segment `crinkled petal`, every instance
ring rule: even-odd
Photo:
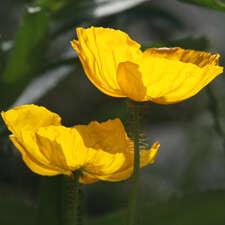
[[[174,61],[180,61],[184,63],[189,63],[194,64],[201,68],[207,65],[211,65],[218,66],[219,64],[219,54],[212,55],[209,53],[199,51],[191,50],[187,50],[178,47],[174,48],[152,48],[145,50],[144,55],[144,57],[162,58]]]
[[[115,97],[127,97],[135,101],[152,101],[161,104],[170,104],[180,102],[189,98],[197,93],[223,71],[223,67],[219,67],[219,54],[212,55],[209,53],[191,50],[185,50],[178,47],[174,48],[154,48],[148,49],[143,52],[140,49],[140,45],[134,41],[130,39],[128,35],[120,31],[109,29],[91,27],[90,29],[77,28],[78,41],[74,40],[71,44],[77,52],[87,75],[94,85],[105,94]]]
[[[78,41],[75,40],[71,43],[73,47],[77,52],[82,63],[85,72],[88,77],[93,84],[102,92],[111,96],[118,97],[125,97],[121,91],[117,82],[116,71],[119,63],[136,58],[142,57],[142,52],[140,49],[140,45],[134,41],[125,33],[121,31],[107,28],[107,29],[100,27],[98,28],[92,27],[87,29],[77,28]]]
[[[69,128],[62,126],[50,126],[45,128],[39,128],[36,134],[37,139],[37,143],[39,147],[41,153],[51,162],[55,165],[66,170],[74,171],[82,167],[89,162],[92,158],[94,153],[89,149],[85,147],[81,136],[76,129]]]
[[[10,110],[6,112],[2,112],[1,114],[6,124],[9,129],[13,134],[20,144],[26,150],[27,154],[34,157],[38,161],[42,164],[50,164],[50,162],[39,150],[36,140],[35,133],[38,127],[43,127],[47,126],[52,125],[56,126],[61,125],[61,118],[56,114],[48,110],[44,107],[40,107],[35,105],[23,105]]]
[[[128,153],[126,147],[126,138],[124,128],[120,120],[117,119],[113,121],[109,121],[101,124],[93,122],[86,126],[84,125],[79,125],[72,128],[68,128],[61,126],[50,126],[46,128],[39,128],[37,134],[37,143],[42,154],[51,162],[61,168],[73,171],[79,169],[85,169],[86,172],[90,174],[112,173],[121,169],[126,161],[126,156]]]
[[[34,105],[22,105],[24,106],[19,106],[6,112],[2,112],[1,114],[9,130],[20,140],[22,135],[22,131],[31,131],[35,132],[38,127],[44,127],[52,125],[58,126],[61,125],[61,119],[58,114],[53,113],[45,108],[46,107],[41,107]]]
[[[109,120],[105,122],[101,123],[99,123],[96,121],[91,122],[89,125],[78,125],[73,127],[79,132],[83,139],[84,144],[88,148],[101,149],[106,152],[113,154],[116,153],[120,153],[127,154],[126,149],[126,134],[125,129],[120,119],[116,119],[112,120]]]
[[[133,173],[133,142],[128,138],[123,125],[119,119],[111,120],[104,123],[92,122],[88,125],[79,125],[71,128],[67,128],[61,125],[61,118],[56,114],[50,112],[44,108],[31,105],[32,106],[17,107],[16,110],[11,110],[6,113],[2,112],[3,118],[14,134],[9,137],[21,153],[24,161],[31,170],[37,174],[51,176],[61,174],[72,176],[72,171],[79,170],[83,173],[80,177],[80,183],[93,183],[99,180],[117,181],[127,179]],[[140,154],[141,160],[141,167],[153,162],[159,145],[155,145],[150,151],[141,150]],[[31,125],[25,123],[28,116],[27,122]]]
[[[83,171],[80,177],[79,178],[79,182],[85,184],[91,184],[96,182],[100,180],[99,179],[95,177],[90,174]]]
[[[23,160],[30,169],[35,173],[46,176],[52,176],[60,174],[66,174],[66,172],[60,168],[57,167],[51,164],[50,162],[46,161],[39,161],[37,158],[24,148],[24,147],[18,140],[14,135],[10,135],[10,139],[18,150],[21,152]]]
[[[86,147],[91,149],[96,150],[96,154],[93,159],[91,164],[86,166],[87,170],[91,173],[112,173],[121,169],[125,166],[126,161],[129,157],[129,153],[127,150],[127,146],[126,133],[124,127],[122,123],[118,118],[114,120],[109,120],[101,124],[97,122],[91,122],[88,126],[84,126],[80,125],[75,127],[82,137],[83,140]]]
[[[131,66],[134,65],[130,62],[125,62],[120,64],[120,67],[124,67],[125,73],[142,74],[142,78],[143,84],[147,89],[145,97],[142,101],[152,101],[161,104],[170,104],[180,102],[189,98],[196,94],[217,76],[223,72],[223,68],[218,66],[209,65],[202,67],[202,68],[190,63],[185,63],[178,61],[161,58],[145,57],[134,62],[140,67]]]
[[[117,172],[111,174],[107,174],[97,175],[95,176],[101,180],[116,182],[114,181],[119,181],[127,179],[132,176],[133,172],[133,160],[134,151],[133,149],[130,149],[131,153],[130,159],[132,159],[128,161],[129,163],[125,169],[117,171]],[[157,143],[154,143],[150,150],[140,150],[140,168],[141,168],[149,164],[154,162],[157,154],[158,149],[160,145],[159,142],[155,142]],[[131,146],[129,147],[131,148]]]

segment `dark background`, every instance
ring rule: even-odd
[[[70,44],[71,40],[76,39],[76,27],[103,26],[121,30],[129,34],[132,39],[140,43],[143,48],[152,47],[179,47],[221,54],[220,65],[225,66],[225,27],[225,3],[221,0],[185,0],[181,1],[169,0],[140,1],[136,0],[117,1],[65,0],[0,0],[0,110],[4,111],[19,105],[32,103],[44,106],[60,115],[64,126],[72,126],[78,124],[87,124],[95,119],[100,122],[119,117],[129,131],[129,109],[126,99],[119,99],[106,96],[93,86],[84,73],[80,61]],[[142,130],[149,146],[159,139],[161,145],[155,163],[142,169],[139,187],[136,224],[171,225],[221,225],[225,223],[225,216],[223,211],[225,199],[224,181],[225,177],[225,162],[224,153],[225,125],[224,121],[225,111],[225,103],[224,75],[220,75],[197,95],[181,103],[170,105],[160,105],[149,102],[143,104],[141,116],[143,120]],[[20,153],[13,147],[8,138],[9,132],[0,119],[0,225],[60,224],[60,214],[62,210],[62,198],[65,188],[63,176],[51,177],[41,177],[31,172],[22,161]],[[122,224],[127,203],[130,180],[115,183],[100,182],[82,187],[81,194],[85,197],[80,207],[86,217],[82,224]]]

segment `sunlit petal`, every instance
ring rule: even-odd
[[[7,112],[1,112],[5,122],[15,134],[10,135],[11,140],[21,153],[24,161],[29,168],[34,172],[41,175],[52,176],[60,174],[64,174],[69,176],[73,176],[73,171],[79,170],[81,174],[79,180],[82,183],[93,183],[99,180],[112,181],[120,181],[128,178],[133,174],[134,152],[134,144],[128,137],[123,125],[119,119],[112,120],[102,123],[92,122],[88,125],[79,125],[68,128],[61,125],[61,118],[56,114],[52,113],[45,108],[32,105],[18,107],[14,110],[10,110]],[[157,143],[149,150],[140,150],[140,166],[142,167],[154,161],[159,145]]]
[[[7,111],[8,112],[2,112],[1,114],[8,128],[19,140],[22,135],[22,131],[34,131],[39,127],[44,127],[52,125],[56,126],[61,125],[61,120],[60,116],[48,110],[44,107],[40,107],[35,105],[23,105]]]
[[[117,82],[117,78],[116,71],[119,63],[124,61],[131,60],[134,58],[141,57],[142,55],[139,44],[132,40],[130,38],[127,34],[121,31],[117,30],[91,27],[90,29],[77,28],[78,41],[74,40],[71,44],[77,52],[82,63],[85,72],[88,77],[95,86],[99,89],[106,94],[116,97],[125,97],[121,91]]]
[[[123,170],[119,170],[111,174],[107,174],[97,175],[95,176],[102,180],[111,181],[113,182],[116,181],[128,179],[132,175],[133,171],[134,155],[134,151],[133,146],[131,141],[130,139],[128,144],[130,145],[128,149],[130,149],[130,156],[131,157],[127,158],[127,166]],[[145,149],[140,150],[140,168],[141,168],[149,164],[154,163],[156,155],[160,145],[157,141],[156,143],[152,144],[154,145],[148,150],[143,150]]]
[[[74,48],[77,52],[82,63],[85,73],[94,85],[106,94],[115,97],[127,97],[135,101],[152,101],[161,104],[170,104],[183,101],[191,97],[196,94],[216,77],[223,72],[223,67],[219,67],[219,54],[212,55],[209,53],[191,50],[185,50],[178,47],[174,48],[154,48],[148,49],[142,52],[139,44],[131,40],[128,35],[120,31],[107,28],[98,28],[92,27],[87,29],[79,28],[77,30],[78,41],[74,40],[72,44]]]
[[[198,51],[191,50],[187,50],[177,47],[175,48],[154,48],[148,49],[144,51],[144,57],[164,58],[173,61],[179,61],[185,63],[189,63],[194,64],[201,68],[208,65],[217,66],[219,65],[219,54],[212,55],[209,53]]]

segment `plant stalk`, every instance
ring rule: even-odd
[[[77,223],[77,217],[78,207],[79,191],[79,180],[80,170],[79,172],[78,170],[73,172],[74,178],[74,188],[73,192],[74,190],[73,197],[73,203],[71,215],[71,223],[72,225],[76,225]]]
[[[139,144],[139,113],[140,103],[138,102],[134,102],[134,168],[133,173],[132,182],[129,199],[128,210],[127,225],[133,225],[134,223],[134,216],[135,208],[136,198],[138,187],[139,172],[140,164]]]

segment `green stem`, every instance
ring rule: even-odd
[[[210,100],[210,106],[209,108],[212,113],[214,117],[214,124],[215,128],[219,135],[223,138],[224,153],[225,155],[225,132],[220,122],[220,118],[219,105],[217,98],[216,98],[210,85],[207,85],[206,88],[208,95],[208,96]]]
[[[73,203],[71,215],[71,223],[72,225],[76,225],[77,223],[77,214],[79,193],[79,180],[80,170],[79,172],[78,170],[73,172],[74,178],[74,184]]]
[[[134,223],[134,215],[136,198],[138,187],[139,172],[140,164],[139,144],[139,113],[140,103],[138,102],[134,102],[134,166],[132,182],[130,193],[129,203],[128,208],[128,212],[127,225],[133,225]]]
[[[211,111],[214,117],[215,122],[214,123],[216,129],[219,135],[224,139],[225,139],[225,133],[221,125],[220,120],[219,104],[217,98],[216,98],[210,85],[207,85],[206,88],[208,96],[210,100],[210,108],[209,108]]]

